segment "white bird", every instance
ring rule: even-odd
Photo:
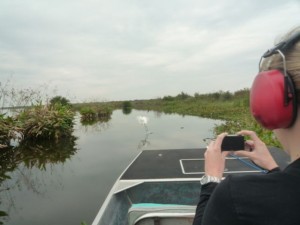
[[[145,125],[148,123],[148,118],[144,116],[138,116],[137,119],[140,124]]]

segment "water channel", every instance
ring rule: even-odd
[[[137,154],[144,149],[169,149],[205,147],[204,138],[213,137],[213,127],[222,122],[193,116],[183,116],[175,114],[165,114],[156,112],[138,111],[134,110],[129,114],[125,114],[120,110],[114,110],[111,120],[107,122],[100,122],[90,125],[82,125],[78,115],[76,119],[76,123],[74,132],[75,140],[64,143],[38,144],[25,146],[20,149],[0,152],[1,173],[0,188],[0,221],[7,225],[79,225],[83,221],[90,225],[96,215],[113,184],[120,174]],[[138,115],[148,117],[147,128],[139,123],[137,119]]]

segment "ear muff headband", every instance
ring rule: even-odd
[[[278,50],[284,54],[286,53],[286,51],[290,49],[300,38],[300,32],[296,32],[298,33],[293,34],[290,38],[285,41],[283,41],[279,43],[272,48],[268,50],[263,54],[262,58],[266,58],[271,56],[271,55],[279,53],[276,51]]]
[[[286,69],[284,53],[296,43],[300,38],[300,32],[292,36],[286,41],[280,43],[273,48],[267,51],[261,58],[261,59],[269,57],[274,54],[280,54],[283,61],[283,70],[273,70],[260,72],[256,77],[252,85],[250,96],[250,106],[251,112],[255,119],[264,127],[271,130],[281,128],[287,128],[292,126],[297,116],[297,102],[294,84]]]

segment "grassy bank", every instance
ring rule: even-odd
[[[176,113],[182,115],[190,115],[213,119],[224,120],[223,124],[215,127],[214,131],[216,135],[222,132],[226,132],[233,134],[243,129],[254,130],[267,145],[280,147],[279,142],[276,140],[271,132],[262,128],[251,116],[249,106],[249,89],[245,89],[233,93],[220,91],[218,92],[206,94],[195,94],[192,96],[182,92],[176,96],[166,96],[161,98],[146,100],[138,100],[130,101],[131,108],[139,110],[156,111],[166,113]],[[101,103],[107,107],[108,106],[113,109],[122,109],[123,104],[128,107],[128,102],[115,101],[116,102]]]

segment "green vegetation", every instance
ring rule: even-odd
[[[87,124],[91,123],[92,124],[97,121],[106,121],[110,120],[111,116],[113,111],[112,108],[107,105],[101,104],[88,104],[90,105],[83,104],[85,105],[77,106],[76,109],[80,111],[81,116],[81,120],[82,122]]]
[[[15,121],[12,117],[6,116],[4,115],[6,114],[0,114],[0,149],[5,147],[9,146],[11,138],[12,139],[17,139],[15,130],[16,131],[19,130],[15,125]]]
[[[68,138],[72,137],[73,127],[73,121],[75,113],[71,110],[71,106],[66,98],[58,96],[50,100],[51,104],[49,105],[43,105],[36,100],[38,99],[29,99],[30,96],[35,96],[31,93],[38,93],[31,90],[25,91],[17,91],[8,92],[3,89],[0,93],[0,98],[4,102],[11,102],[11,100],[3,100],[5,98],[10,99],[14,99],[15,102],[25,102],[24,100],[16,100],[21,96],[20,92],[26,97],[26,104],[30,102],[31,106],[25,105],[26,107],[16,108],[16,106],[10,106],[15,110],[8,115],[5,113],[0,113],[0,148],[5,148],[9,147],[12,139],[21,144],[30,140],[36,141],[43,140],[52,140],[57,141],[64,138]],[[11,95],[7,94],[11,92]]]
[[[72,135],[73,129],[74,113],[71,109],[69,101],[65,98],[58,96],[50,100],[50,104],[43,105],[41,99],[41,92],[30,89],[17,90],[10,86],[8,81],[4,84],[0,83],[0,151],[1,149],[0,160],[1,164],[0,171],[0,184],[6,180],[11,178],[8,174],[18,169],[19,164],[28,168],[37,168],[45,170],[49,164],[64,162],[76,153],[75,142],[76,138]],[[0,224],[4,224],[4,222],[9,216],[7,212],[0,210]],[[19,186],[19,181],[14,178],[3,191],[8,190],[15,186]],[[34,184],[29,184],[35,192],[37,191]],[[29,181],[23,174],[28,183]]]
[[[60,96],[56,96],[54,97],[50,100],[50,104],[51,106],[58,105],[67,106],[71,106],[70,101],[64,97]]]
[[[73,105],[74,108],[78,110],[88,107],[92,108],[96,107],[105,108],[110,108],[111,110],[122,109],[125,115],[131,112],[129,111],[124,111],[124,108],[140,110],[155,111],[169,114],[174,113],[182,115],[190,115],[213,119],[222,120],[225,122],[220,125],[214,127],[214,133],[218,134],[222,132],[226,132],[233,134],[241,130],[246,129],[255,131],[259,136],[267,145],[280,147],[279,142],[274,137],[272,132],[261,127],[254,119],[251,115],[249,107],[249,89],[244,89],[232,93],[228,91],[221,91],[212,93],[202,94],[196,93],[192,96],[182,92],[176,96],[167,96],[160,98],[147,100],[121,101],[89,103],[85,103]]]
[[[249,89],[244,89],[234,92],[235,93],[221,91],[207,94],[202,94],[196,93],[192,96],[182,92],[176,96],[166,96],[162,98],[146,100],[139,100],[131,101],[132,108],[139,110],[157,111],[167,113],[175,113],[183,115],[191,115],[220,120],[224,120],[224,124],[214,127],[214,133],[218,134],[222,132],[226,132],[233,134],[243,129],[254,130],[267,145],[280,147],[279,142],[273,137],[273,133],[261,127],[254,119],[251,115],[249,107]],[[105,103],[112,107],[122,109],[122,102],[111,102],[109,103]]]
[[[129,101],[124,101],[122,104],[122,108],[123,114],[125,114],[126,115],[131,113],[132,109],[132,103]]]
[[[16,117],[24,140],[43,140],[45,139],[58,141],[60,139],[66,137],[71,137],[73,130],[73,121],[74,113],[69,107],[57,104],[53,106],[48,106],[38,105],[28,108],[23,111]]]
[[[127,108],[132,108],[132,105],[130,101],[124,101],[122,105],[123,110],[124,108],[129,109]]]
[[[91,107],[86,107],[88,106],[81,108],[80,111],[81,116],[81,120],[86,121],[92,121],[96,120],[97,116],[97,114],[96,110]]]
[[[172,103],[163,100],[161,101],[163,112],[176,112],[185,115],[192,115],[215,119],[219,119],[225,121],[222,125],[216,126],[214,130],[215,134],[218,134],[222,132],[226,132],[233,134],[244,129],[255,131],[259,136],[267,145],[280,147],[280,143],[274,137],[272,132],[263,128],[255,121],[250,112],[249,103],[249,89],[243,89],[245,90],[240,90],[233,93],[227,92],[221,92],[223,91],[201,95],[196,93],[193,98],[191,96],[180,101],[178,95]]]
[[[0,145],[7,146],[11,139],[20,139],[24,140],[31,139],[47,139],[58,140],[62,138],[70,136],[73,130],[73,121],[74,111],[79,111],[81,115],[81,120],[84,125],[94,124],[98,121],[108,121],[111,117],[112,111],[116,109],[122,109],[124,114],[129,114],[132,109],[157,111],[167,113],[175,113],[183,115],[191,115],[214,119],[223,120],[223,124],[216,126],[214,130],[215,134],[223,132],[234,133],[243,129],[254,130],[267,145],[279,146],[279,142],[273,138],[272,132],[265,130],[252,118],[249,108],[249,89],[243,89],[233,93],[226,91],[222,91],[205,94],[196,93],[192,96],[186,93],[182,92],[176,96],[166,96],[161,98],[146,100],[123,101],[84,103],[70,105],[70,102],[66,98],[59,96],[52,98],[49,106],[43,106],[40,104],[36,104],[28,108],[23,109],[17,116],[11,117],[5,115],[4,113],[0,114]],[[28,96],[34,96],[37,92],[30,90],[26,98],[28,103]],[[2,91],[2,102],[4,97],[6,92]]]
[[[2,216],[3,217],[6,218],[8,215],[6,212],[2,211],[0,211],[0,220]],[[4,222],[0,221],[0,225],[4,224]]]

